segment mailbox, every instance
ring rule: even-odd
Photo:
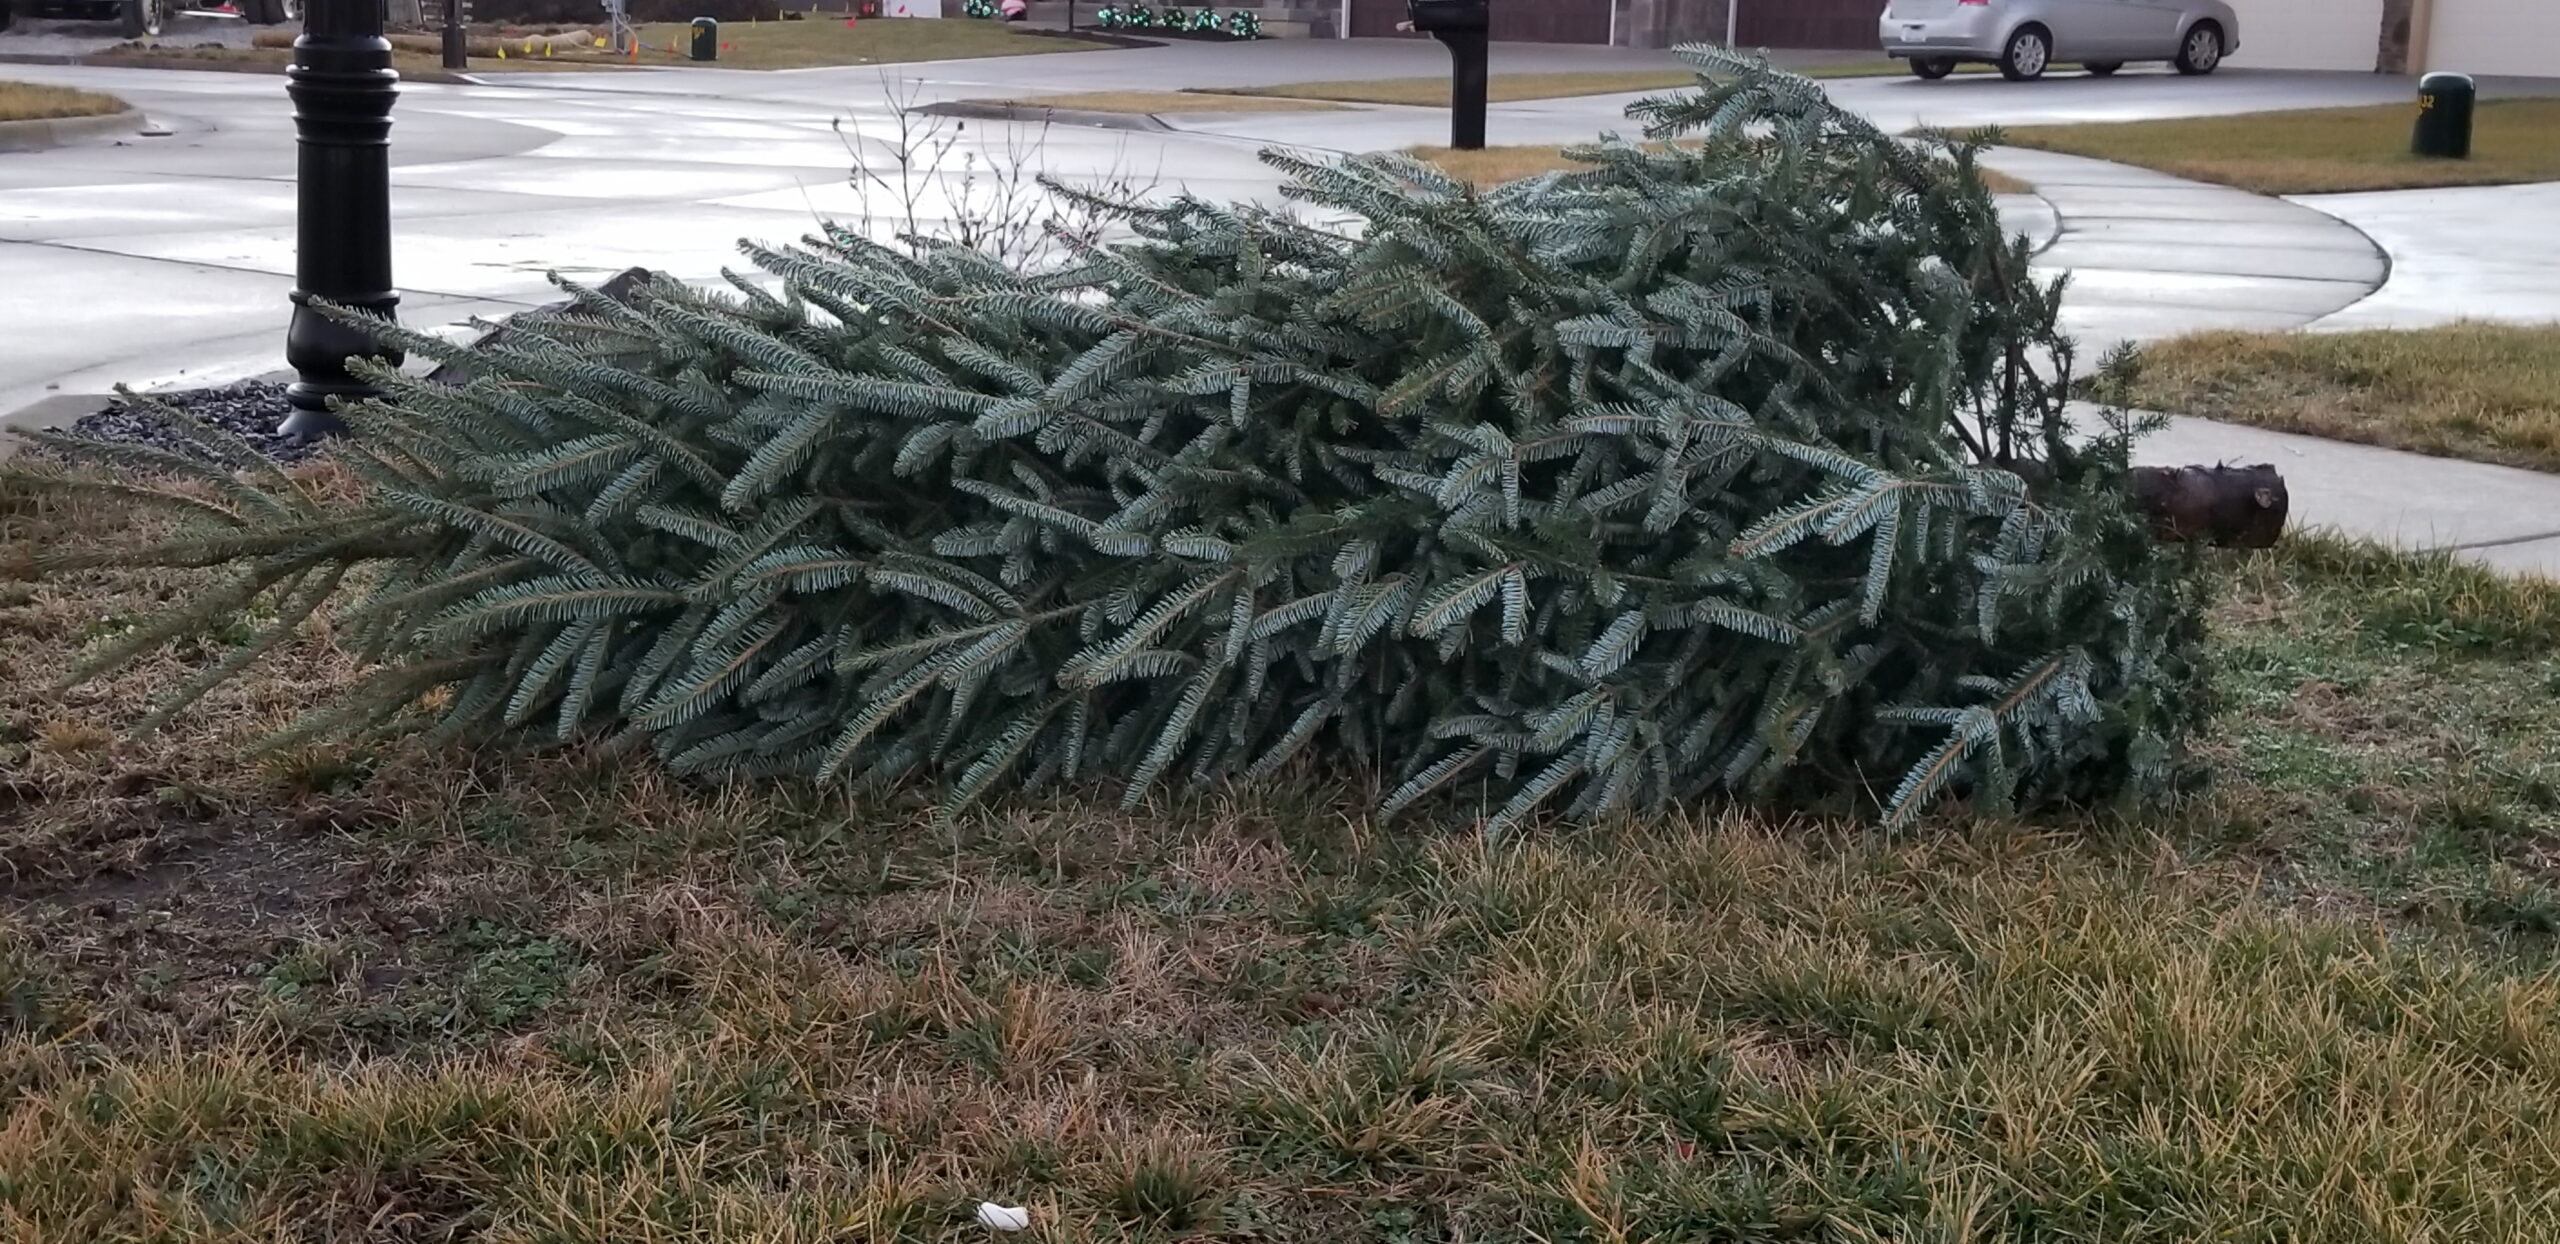
[[[2467,159],[2471,156],[2477,95],[2476,80],[2464,74],[2439,72],[2426,75],[2419,86],[2419,106],[2412,151],[2422,157]]]
[[[1407,0],[1409,16],[1415,31],[1428,34],[1489,32],[1490,27],[1490,0]]]
[[[1432,36],[1450,50],[1452,61],[1452,148],[1459,150],[1481,150],[1485,145],[1489,84],[1490,0],[1406,0],[1412,30]]]

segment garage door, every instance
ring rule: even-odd
[[[2376,67],[2383,20],[2384,0],[2232,0],[2241,25],[2241,47],[2231,60],[2233,66],[2372,72]]]
[[[2487,75],[2560,76],[2560,5],[2551,0],[2437,0],[2428,54],[2429,70]]]
[[[1492,6],[1494,40],[1522,42],[1607,44],[1611,35],[1610,0],[1513,0],[1507,3],[1498,0]],[[1355,37],[1380,37],[1396,35],[1395,26],[1408,18],[1405,0],[1354,0],[1352,32]]]
[[[1747,48],[1874,49],[1879,45],[1879,21],[1886,5],[1883,0],[1736,0],[1740,4],[1737,42]]]

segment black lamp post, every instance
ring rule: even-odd
[[[1411,27],[1420,32],[1430,34],[1448,48],[1452,57],[1452,148],[1458,150],[1482,150],[1486,143],[1489,76],[1490,0],[1407,0]]]
[[[463,71],[468,69],[467,39],[464,23],[464,0],[444,0],[441,49],[441,63],[443,68],[450,71]]]
[[[316,299],[390,316],[399,301],[392,284],[389,222],[388,139],[397,78],[384,29],[383,0],[310,0],[287,76],[298,138],[296,286],[285,354],[299,378],[287,390],[292,410],[280,430],[309,440],[341,431],[344,424],[327,409],[330,398],[362,399],[376,391],[347,371],[351,356],[401,357],[358,327],[328,318],[309,303]]]

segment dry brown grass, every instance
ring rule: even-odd
[[[2412,106],[2394,105],[2120,123],[2020,127],[2006,131],[2006,140],[2015,145],[2088,156],[2273,195],[2362,191],[2560,180],[2560,99],[2487,100],[2478,106],[2473,157],[2468,160],[2423,159],[2409,154],[2415,115]]]
[[[0,585],[0,1056],[13,1096],[0,1144],[0,1228],[21,1239],[982,1240],[975,1201],[1029,1205],[1041,1239],[1322,1241],[1828,1239],[2547,1241],[2560,1181],[2560,989],[2546,843],[2560,840],[2560,760],[2547,751],[2560,692],[2560,591],[2327,543],[2239,563],[2217,629],[2232,696],[2225,789],[2175,821],[2149,825],[1935,823],[1912,839],[1709,811],[1491,843],[1461,828],[1377,823],[1335,791],[1204,792],[1128,814],[1070,791],[1013,800],[944,831],[918,799],[674,781],[643,760],[587,749],[509,757],[411,745],[324,748],[244,767],[234,745],[327,695],[353,673],[314,624],[269,674],[222,692],[161,737],[125,738],[149,701],[247,635],[246,625],[65,696],[46,680],[185,578],[86,573]],[[0,566],[109,536],[128,520],[108,509],[0,495]],[[2387,689],[2389,721],[2348,704]]]
[[[1409,153],[1479,187],[1578,167],[1565,156],[1562,145],[1505,145],[1467,152],[1433,145],[1412,148]],[[1985,167],[1978,170],[1986,186],[1995,194],[2030,194],[2033,187],[2021,180]]]
[[[1308,100],[1216,94],[1190,91],[1122,91],[1077,93],[1016,99],[971,101],[1023,107],[1129,114],[1196,113],[1250,113],[1338,111],[1337,105]]]
[[[1493,75],[1488,83],[1488,99],[1496,103],[1662,90],[1694,86],[1698,79],[1692,70],[1674,68],[1665,70]],[[1445,107],[1450,101],[1450,82],[1445,76],[1361,81],[1326,81],[1219,90],[1215,93],[1356,103]]]
[[[129,105],[112,95],[61,87],[0,80],[0,122],[68,118],[102,115],[128,111]]]
[[[2143,375],[2133,400],[2148,407],[2437,455],[2560,471],[2560,325],[2524,326],[2470,323],[2423,330],[2340,333],[2207,333],[2145,347]]]
[[[215,47],[202,45],[176,48],[127,44],[88,55],[84,63],[125,68],[159,68],[204,71],[282,74],[291,63],[290,46]],[[421,52],[394,46],[393,65],[404,81],[451,82],[459,80],[441,66],[440,52]],[[491,60],[471,60],[469,72],[492,71],[514,63]],[[543,62],[542,68],[574,68],[568,63]]]
[[[441,58],[443,44],[441,36],[433,34],[393,33],[386,37],[396,52],[418,57]],[[503,40],[494,33],[480,29],[464,40],[468,58],[496,61],[502,44],[512,49],[522,46],[523,40]],[[264,30],[253,34],[251,48],[270,51],[290,51],[298,37],[296,32],[282,30]],[[594,35],[580,31],[561,35],[556,41],[560,48],[591,46]]]

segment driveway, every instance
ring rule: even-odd
[[[1442,50],[1416,39],[1175,46],[892,67],[767,73],[685,70],[530,75],[487,86],[408,85],[393,129],[395,266],[406,321],[428,327],[548,300],[545,269],[592,277],[638,262],[701,280],[736,262],[737,239],[789,240],[863,208],[846,181],[849,140],[876,154],[895,123],[888,85],[914,100],[1445,73]],[[54,152],[0,155],[0,404],[3,412],[57,389],[225,379],[278,367],[293,263],[293,132],[280,78],[257,75],[10,65],[7,76],[121,93],[173,134]],[[992,154],[1038,146],[1031,159],[1067,180],[1092,180],[1115,170],[1210,195],[1263,199],[1277,187],[1254,153],[1269,143],[1342,150],[1395,147],[1442,138],[1444,114],[1413,108],[1365,113],[1269,114],[1159,134],[971,123],[969,140]],[[1890,79],[1834,83],[1838,97],[1889,126],[2141,117],[2403,98],[2407,83],[2368,76],[2233,71],[2202,82],[2152,74],[2034,84]],[[1577,140],[1618,124],[1622,98],[1518,103],[1495,110],[1496,142]],[[1526,72],[1667,65],[1662,54],[1613,49],[1502,46],[1496,65]]]

